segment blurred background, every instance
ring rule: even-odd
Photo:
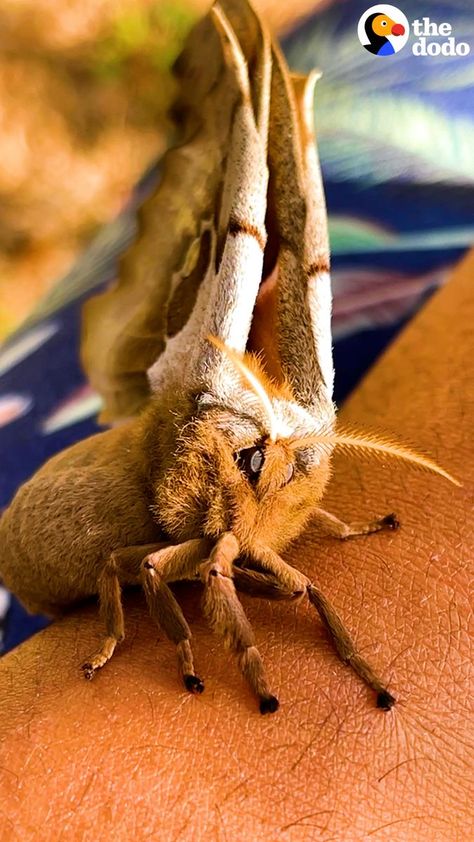
[[[173,91],[169,70],[192,23],[209,8],[209,0],[54,0],[1,0],[0,17],[0,341],[22,321],[39,298],[70,266],[74,259],[105,222],[117,215],[136,180],[152,160],[163,152],[166,142],[166,112]],[[256,3],[274,29],[282,32],[319,4],[313,0],[295,0],[291,3],[260,0]]]

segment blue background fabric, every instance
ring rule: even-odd
[[[350,1],[333,3],[303,22],[286,40],[284,47],[291,66],[303,72],[316,65],[324,72],[316,87],[316,127],[329,215],[334,299],[333,333],[336,374],[335,398],[340,404],[385,347],[439,285],[447,279],[453,265],[474,240],[474,57],[414,57],[411,51],[412,37],[400,53],[382,59],[366,51],[357,40],[357,21],[368,6]],[[73,268],[0,350],[0,509],[6,506],[17,489],[48,457],[99,429],[94,419],[101,402],[85,381],[78,359],[81,305],[88,295],[115,280],[119,256],[134,237],[136,209],[160,178],[158,163],[143,176],[118,219],[108,224]],[[471,0],[421,3],[409,1],[402,8],[409,21],[427,15],[436,22],[449,21],[458,40],[472,42],[474,27]],[[0,622],[3,626],[3,651],[7,651],[46,624],[44,618],[28,616],[16,600],[0,589]]]

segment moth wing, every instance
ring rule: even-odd
[[[188,394],[206,394],[208,399],[224,403],[236,393],[235,371],[224,354],[208,340],[211,335],[242,353],[246,349],[255,302],[261,282],[265,241],[265,220],[268,176],[267,153],[271,68],[270,42],[265,32],[259,30],[252,62],[245,54],[229,19],[220,5],[216,3],[211,12],[220,36],[228,73],[239,93],[233,111],[225,165],[222,169],[222,184],[216,201],[209,265],[188,318],[178,333],[168,338],[165,350],[148,372],[153,393],[179,395],[183,389]]]
[[[221,33],[216,30],[215,17],[210,13],[191,32],[175,67],[179,89],[172,114],[180,124],[179,145],[167,151],[162,161],[161,179],[153,194],[144,202],[138,213],[138,236],[121,260],[118,279],[109,289],[86,302],[83,312],[81,355],[84,368],[92,384],[102,396],[105,405],[99,420],[108,422],[133,415],[149,400],[150,386],[147,371],[163,353],[168,336],[177,336],[191,314],[211,259],[212,229],[216,226],[215,213],[219,205],[236,103],[242,97],[238,82],[223,53]],[[223,0],[222,8],[238,31],[238,38],[246,60],[250,66],[254,60],[260,33],[258,19],[248,3]]]
[[[290,384],[296,401],[308,409],[317,419],[329,421],[334,413],[332,402],[333,376],[331,333],[331,291],[329,271],[329,247],[325,201],[314,133],[314,86],[319,74],[315,71],[307,77],[289,73],[285,61],[279,50],[274,46],[269,139],[271,214],[278,246],[275,321],[274,328],[282,374]]]

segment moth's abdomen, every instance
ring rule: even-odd
[[[87,469],[69,469],[57,472],[40,474],[22,486],[0,522],[0,575],[8,588],[15,593],[28,610],[33,612],[60,613],[62,608],[96,593],[97,578],[105,561],[113,550],[122,547],[156,541],[160,533],[153,521],[141,489],[132,476],[124,483],[123,475],[114,475],[113,471],[91,467]]]

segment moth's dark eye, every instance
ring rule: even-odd
[[[264,463],[264,454],[261,448],[255,446],[253,447],[241,450],[235,454],[237,464],[242,473],[244,473],[250,481],[257,481]]]

